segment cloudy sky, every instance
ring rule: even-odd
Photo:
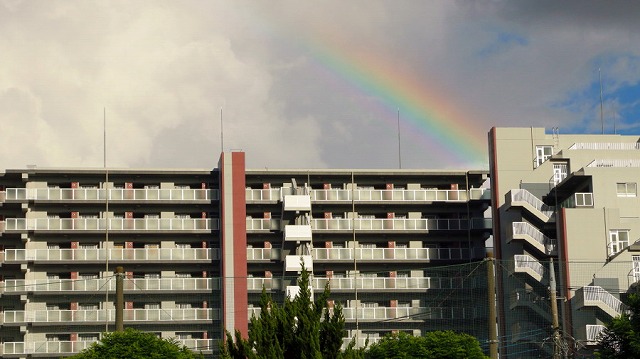
[[[561,133],[601,133],[599,80],[602,76],[605,131],[640,135],[640,1],[479,0],[475,1],[261,1],[0,1],[0,168],[103,166],[103,118],[106,112],[107,163],[111,167],[148,167],[215,168],[221,150],[245,150],[249,168],[435,168],[487,168],[486,137],[491,126],[528,126],[559,127]]]

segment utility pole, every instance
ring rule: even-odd
[[[488,303],[488,325],[489,355],[491,359],[498,359],[498,350],[496,310],[495,278],[494,265],[495,259],[490,256],[485,259],[487,266],[487,281]]]
[[[122,266],[118,266],[115,273],[116,279],[115,313],[115,331],[120,332],[124,331],[123,319],[124,303],[123,284],[124,274],[124,270]]]
[[[563,358],[562,337],[561,339],[559,324],[558,314],[557,299],[556,288],[555,271],[553,262],[553,258],[551,258],[550,263],[550,280],[549,295],[551,307],[552,320],[553,334],[553,343],[554,347],[553,352],[553,358],[558,359]]]

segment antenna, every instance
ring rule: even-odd
[[[398,145],[398,155],[399,165],[399,169],[402,169],[401,152],[401,146],[400,127],[400,110],[398,107],[397,112],[397,125]]]
[[[601,120],[602,134],[604,134],[604,128],[603,109],[603,98],[602,83],[601,70],[599,67],[599,72],[600,92],[600,114]]]
[[[221,145],[221,153],[224,152],[224,148],[223,123],[223,107],[221,107],[220,110],[220,127]]]
[[[613,126],[614,134],[617,134],[616,129],[616,118],[615,103],[612,102],[613,121]]]

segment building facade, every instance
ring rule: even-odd
[[[501,332],[501,353],[510,358],[549,357],[554,349],[552,321],[555,314],[549,301],[552,265],[555,276],[562,351],[570,354],[589,354],[604,324],[625,310],[621,300],[640,277],[640,254],[637,241],[640,236],[640,209],[637,193],[637,183],[640,176],[640,138],[636,136],[606,135],[562,135],[556,132],[548,134],[541,128],[493,128],[489,134],[489,150],[496,257],[511,267],[499,273],[499,303],[498,314]]]
[[[487,336],[486,285],[460,269],[485,258],[485,242],[493,230],[487,214],[490,202],[486,171],[350,170],[246,170],[243,152],[222,153],[217,170],[43,169],[7,170],[0,178],[0,254],[1,358],[58,357],[77,353],[99,338],[102,332],[114,329],[114,271],[117,265],[124,267],[125,326],[176,338],[192,349],[212,356],[224,331],[237,329],[246,335],[250,316],[259,313],[258,300],[263,287],[278,301],[296,293],[296,279],[303,263],[312,273],[313,291],[321,292],[329,281],[332,301],[343,304],[349,337],[364,343],[396,330],[417,334],[436,329],[458,329],[484,340]]]

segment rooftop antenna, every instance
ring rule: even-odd
[[[616,118],[615,103],[612,102],[613,121],[613,126],[614,134],[617,134],[616,127]]]
[[[600,92],[600,112],[601,122],[602,134],[604,134],[604,128],[603,109],[603,98],[602,83],[601,70],[599,67],[599,72]]]
[[[109,239],[109,192],[108,188],[109,178],[109,174],[107,166],[107,144],[106,121],[106,106],[103,109],[103,165],[105,172],[105,182],[103,187],[105,194],[105,212],[104,216],[105,224],[105,241],[103,246],[105,250],[105,271],[103,277],[105,280],[105,298],[104,307],[105,313],[108,313],[106,308],[109,296],[109,287],[106,283],[109,267],[109,245],[108,247]],[[109,315],[105,315],[105,331],[108,332]]]
[[[220,127],[221,145],[221,153],[224,152],[223,126],[223,107],[221,107],[220,110]]]
[[[398,107],[397,112],[397,125],[398,145],[398,155],[399,165],[399,169],[402,169],[401,152],[401,146],[400,127],[400,110]]]

